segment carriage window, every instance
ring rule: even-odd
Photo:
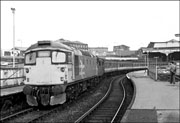
[[[55,63],[62,63],[66,62],[66,54],[63,52],[53,51],[52,54],[52,62]]]
[[[49,57],[50,55],[50,51],[39,51],[38,53],[38,57]]]
[[[25,63],[28,64],[35,64],[36,60],[36,52],[31,52],[27,54],[26,53],[25,59]]]

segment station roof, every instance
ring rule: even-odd
[[[180,48],[180,41],[179,41],[172,39],[172,40],[164,42],[150,42],[147,48],[142,50],[144,51],[142,52],[160,52],[166,54],[168,54],[174,52],[179,52],[180,51],[179,46]]]
[[[165,42],[150,42],[147,48],[157,48],[168,49],[171,48],[169,49],[173,48],[177,48],[178,47],[179,49],[180,45],[180,41],[179,41],[172,39],[172,40]]]

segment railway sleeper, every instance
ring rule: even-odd
[[[113,116],[93,116],[91,117],[92,116],[88,117],[87,121],[89,122],[89,120],[93,120],[96,121],[94,120],[99,121],[111,121],[112,117]]]
[[[103,111],[99,111],[94,114],[97,116],[101,116],[108,115],[106,116],[113,115],[114,115],[114,113],[110,111],[105,111],[107,112]]]

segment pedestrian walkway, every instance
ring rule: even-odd
[[[0,90],[0,94],[1,98],[3,96],[5,96],[17,93],[21,93],[23,90],[24,85],[20,85],[22,86],[18,86],[9,88],[2,89]]]
[[[135,72],[132,72],[126,75],[134,82],[134,83],[136,87],[136,95],[133,103],[131,107],[128,108],[122,120],[122,122],[128,122],[126,123],[133,122],[157,122],[162,123],[167,122],[171,123],[172,122],[179,122],[180,120],[179,116],[180,112],[180,105],[179,100],[180,92],[179,88],[180,84],[177,81],[175,85],[173,85],[166,81],[156,81],[147,76],[147,72],[146,74],[145,71],[139,71]]]

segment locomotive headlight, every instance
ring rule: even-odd
[[[26,69],[26,73],[29,73],[29,69],[27,67]]]
[[[65,70],[65,68],[63,67],[61,67],[61,72],[64,72]]]

